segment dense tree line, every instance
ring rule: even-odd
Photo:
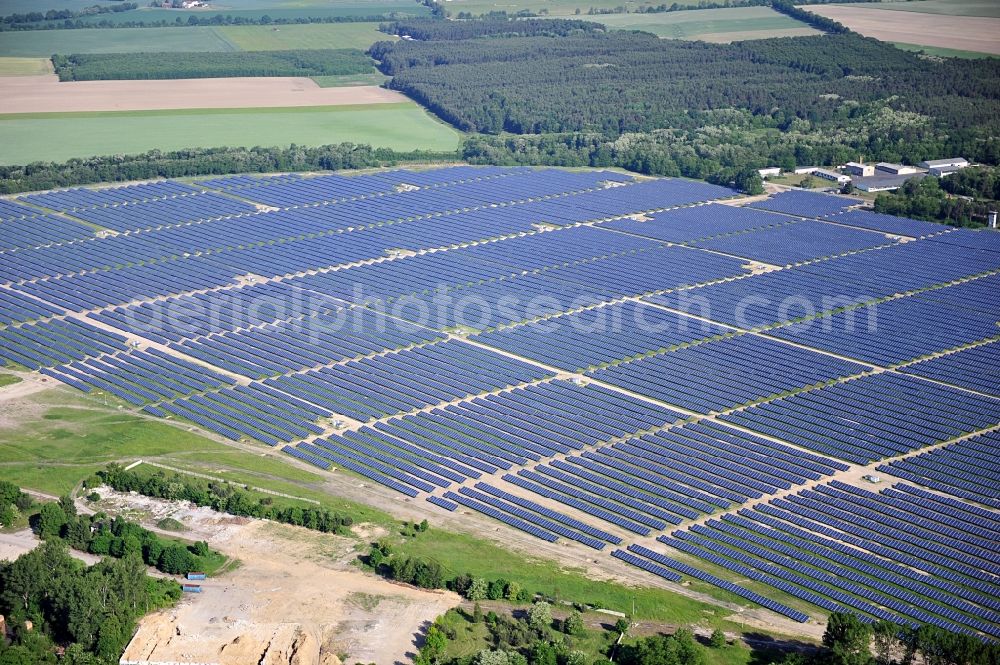
[[[287,147],[249,148],[239,147],[197,148],[168,152],[156,150],[136,155],[112,155],[70,160],[62,163],[39,162],[26,165],[0,166],[0,193],[6,194],[94,183],[203,175],[353,169],[392,166],[407,162],[453,161],[458,157],[454,152],[441,153],[422,151],[399,152],[388,149],[347,143],[315,147],[291,146]]]
[[[159,472],[149,475],[124,470],[120,465],[113,464],[99,474],[100,481],[118,491],[127,492],[134,491],[147,496],[164,499],[189,501],[199,506],[207,506],[217,511],[239,516],[270,519],[327,533],[346,533],[354,519],[349,515],[333,512],[328,509],[277,504],[271,497],[256,497],[240,487],[227,482],[210,481],[173,473]]]
[[[913,123],[907,114],[876,107],[853,117],[846,118],[835,127],[795,119],[786,129],[768,128],[765,119],[745,111],[729,110],[690,114],[678,128],[626,134],[611,138],[598,133],[578,133],[514,136],[478,136],[466,139],[462,156],[468,161],[479,164],[619,167],[646,174],[722,180],[730,172],[776,165],[789,171],[797,165],[841,164],[863,155],[872,160],[914,163],[924,158],[978,153],[983,161],[1000,159],[997,140],[985,145],[960,131],[942,139],[928,123]]]
[[[0,23],[7,24],[32,23],[44,21],[57,21],[110,13],[119,13],[138,9],[138,4],[134,2],[123,2],[115,5],[96,5],[77,11],[67,9],[51,10],[44,12],[35,11],[22,14],[18,13],[11,14],[0,17]]]
[[[946,223],[958,226],[979,227],[986,225],[988,212],[1000,208],[995,171],[990,170],[994,175],[964,182],[952,181],[959,174],[954,174],[939,181],[936,177],[909,180],[897,190],[878,194],[875,202],[875,210],[882,213]]]
[[[774,10],[785,14],[794,19],[802,22],[821,31],[834,34],[844,34],[850,32],[847,27],[829,18],[798,8],[793,3],[788,0],[772,0],[771,5]]]
[[[666,13],[680,11],[694,11],[706,9],[716,9],[740,7],[769,6],[772,0],[699,0],[693,1],[641,5],[633,8],[623,4],[615,7],[590,7],[584,12],[577,8],[576,15],[585,14],[589,16],[634,13],[642,14],[651,13]],[[489,18],[522,17],[530,17],[545,16],[549,14],[548,9],[542,8],[537,13],[530,10],[521,10],[512,14],[501,11],[495,11],[482,16]],[[847,3],[864,3],[877,2],[881,0],[799,0],[795,5],[826,4],[836,2],[840,4]],[[477,17],[470,12],[466,11],[461,11],[453,15],[459,19],[471,19]],[[449,17],[453,14],[448,12]]]
[[[97,28],[103,29],[124,28],[143,28],[244,25],[285,25],[327,23],[377,22],[401,18],[407,15],[394,12],[362,16],[273,17],[265,14],[257,16],[222,14],[214,14],[210,16],[189,15],[185,18],[178,16],[171,20],[166,19],[146,20],[103,19],[99,20],[78,18],[53,21],[45,20],[37,22],[9,22],[0,21],[0,31],[18,31]]]
[[[174,581],[148,577],[142,561],[137,554],[103,561],[88,567],[71,557],[64,542],[53,538],[12,562],[0,562],[0,610],[13,630],[13,642],[9,645],[0,637],[0,661],[6,665],[53,665],[57,662],[55,646],[65,647],[65,652],[58,661],[64,665],[110,665],[116,662],[133,632],[136,619],[150,611],[170,605],[180,597],[180,586]],[[25,620],[33,623],[32,631],[25,630]]]
[[[65,495],[58,502],[44,503],[31,520],[32,527],[43,540],[61,539],[74,549],[98,555],[119,558],[135,555],[146,564],[166,573],[181,575],[204,568],[208,556],[214,555],[203,540],[189,546],[176,542],[165,540],[138,524],[118,517],[112,519],[101,513],[90,515],[79,515],[71,498]]]
[[[554,37],[378,42],[370,50],[383,72],[393,77],[389,86],[407,94],[462,130],[489,133],[543,134],[556,132],[595,131],[608,136],[687,126],[690,113],[729,108],[744,109],[765,120],[767,125],[785,130],[797,119],[830,125],[865,112],[875,105],[919,115],[919,121],[932,123],[941,139],[961,131],[985,143],[996,140],[1000,107],[1000,61],[947,59],[942,62],[928,61],[875,40],[849,34],[762,40],[726,45],[659,39],[652,35],[617,31]]]
[[[8,481],[0,481],[0,527],[11,527],[18,523],[34,504],[33,499],[16,485]]]
[[[940,180],[941,189],[949,193],[960,196],[965,196],[992,201],[1000,201],[1000,169],[979,167],[973,167],[960,170]]]
[[[489,37],[534,36],[558,36],[562,37],[574,34],[605,31],[605,27],[600,24],[581,20],[559,19],[529,19],[525,20],[491,19],[463,21],[437,21],[429,19],[413,19],[382,24],[380,30],[394,35],[407,36],[419,41],[450,41]]]
[[[52,62],[61,81],[148,79],[166,79],[293,76],[348,75],[373,72],[373,61],[362,51],[355,49],[317,50],[251,51],[216,53],[187,52],[166,54],[162,53],[117,53],[53,55]]]

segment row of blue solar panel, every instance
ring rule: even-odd
[[[918,577],[891,557],[887,561],[795,527],[753,511],[740,511],[740,517],[726,516],[723,522],[711,520],[705,525],[674,533],[675,537],[658,539],[667,545],[768,584],[835,612],[847,607],[871,617],[899,621],[901,617],[914,624],[931,623],[951,630],[979,631],[998,636],[996,602],[979,593],[933,577],[936,571],[922,566]],[[927,559],[936,566],[962,570],[977,567],[996,570],[996,555],[980,546],[986,542],[965,530],[948,526],[949,518],[934,508],[919,507],[903,492],[876,494],[837,482],[760,507],[770,513],[776,505],[779,515],[805,516],[805,528],[826,529],[822,525],[854,525],[847,533],[877,532],[882,542]],[[988,588],[1000,581],[995,575],[987,575],[977,586]],[[936,522],[933,528],[920,526],[930,520]],[[994,517],[991,528],[996,529],[1000,524]]]
[[[271,324],[291,322],[313,316],[322,324],[345,314],[345,309],[339,301],[286,282],[266,282],[229,289],[202,292],[91,313],[89,317],[134,334],[162,343],[179,342],[185,339],[197,339],[207,335]],[[364,312],[353,310],[352,314],[364,319]]]
[[[900,293],[927,288],[1000,269],[1000,254],[931,242],[925,239],[768,273],[685,291],[653,297],[651,301],[702,317],[748,329],[809,317]],[[991,290],[986,287],[996,278],[986,277],[990,281],[979,285],[977,280],[927,292],[913,297],[943,302],[976,296],[981,302]],[[845,324],[855,320],[843,314],[837,323]]]
[[[854,363],[750,334],[700,344],[615,365],[587,373],[596,379],[697,412],[716,412],[809,386],[820,384],[842,377],[861,373],[869,368]]]
[[[437,340],[444,339],[441,334],[395,319],[390,319],[366,308],[349,308],[328,315],[312,316],[244,330],[214,334],[170,346],[182,352],[231,371],[253,378],[279,375]]]
[[[95,232],[93,228],[66,218],[54,215],[41,215],[30,217],[0,221],[0,252],[43,246],[55,243],[68,242],[93,237]]]
[[[991,432],[905,459],[893,461],[878,468],[881,472],[888,473],[912,482],[1000,510],[1000,465],[997,461],[996,452],[1000,442],[1000,434]]]
[[[71,318],[53,320],[43,323],[9,326],[0,330],[0,358],[8,362],[16,363],[35,370],[103,354],[110,354],[124,349],[126,338]]]
[[[23,322],[66,313],[63,309],[17,292],[5,287],[0,287],[0,324],[7,325],[13,323]]]
[[[133,404],[140,405],[218,389],[235,382],[231,379],[210,369],[165,353],[155,348],[149,350],[124,352],[82,360],[59,366],[52,370],[42,369],[43,373],[62,379],[66,377],[72,378],[89,392],[93,389],[107,390]]]
[[[709,204],[674,209],[644,217],[619,219],[601,224],[601,228],[611,229],[657,240],[683,243],[746,231],[786,225],[795,222],[794,218],[765,211],[727,205]]]
[[[202,182],[203,186],[231,192],[259,203],[277,207],[287,207],[313,204],[321,202],[340,201],[393,193],[406,189],[404,185],[419,187],[436,186],[500,178],[525,172],[529,169],[502,169],[494,167],[463,167],[459,166],[420,172],[400,170],[350,176],[338,174],[333,174],[304,178],[291,175],[254,178],[243,176],[218,179]]]
[[[641,535],[711,512],[718,507],[728,508],[730,500],[742,502],[751,497],[760,498],[762,493],[786,489],[809,478],[817,479],[847,465],[815,456],[804,455],[791,448],[716,425],[694,424],[583,453],[504,476],[506,482]],[[740,457],[741,443],[746,445],[745,460]]]
[[[681,345],[727,334],[729,329],[700,319],[671,312],[640,302],[629,302],[604,306],[546,319],[542,321],[481,334],[472,338],[485,344],[567,370],[577,371],[620,360],[668,350]]]
[[[816,221],[805,220],[758,230],[750,230],[702,240],[692,241],[692,245],[775,265],[789,265],[886,245],[892,242],[883,234]]]
[[[972,311],[914,296],[899,298],[772,330],[770,335],[845,356],[857,358],[883,366],[889,366],[986,339],[1000,336],[995,313]],[[947,294],[937,293],[938,297],[947,298]],[[941,291],[957,288],[946,287]]]
[[[581,449],[584,444],[598,442],[672,421],[676,416],[671,412],[595,386],[582,387],[562,380],[531,385],[494,395],[378,423],[364,445],[371,449],[372,439],[390,448],[379,448],[380,452],[442,474],[442,466],[465,477],[477,477],[479,471],[491,473],[559,452]],[[600,414],[591,424],[581,420],[584,413]],[[350,446],[353,440],[345,436],[348,442],[339,445]]]
[[[992,342],[905,366],[900,371],[947,383],[972,390],[1000,397],[1000,343]]]
[[[361,421],[368,421],[417,410],[433,405],[545,378],[552,375],[540,368],[458,341],[449,341],[424,347],[420,347],[275,378],[265,379],[265,383],[296,397],[318,404],[333,412]]]
[[[890,457],[992,426],[1000,421],[1000,400],[978,395],[911,377],[887,373],[879,373],[824,388],[800,393],[722,416],[723,420],[737,424],[769,436],[774,436],[812,450],[862,464],[886,457]]]
[[[175,181],[161,181],[149,183],[95,189],[83,188],[51,191],[40,194],[29,194],[18,198],[23,201],[54,210],[63,211],[125,203],[162,199],[192,194],[198,192],[198,188]]]

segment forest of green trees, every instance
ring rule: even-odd
[[[627,637],[633,625],[625,618],[607,626],[603,642],[590,638],[587,642],[590,651],[597,644],[603,657],[594,660],[578,648],[588,630],[575,609],[562,619],[553,618],[551,603],[536,601],[525,609],[508,614],[491,611],[484,613],[477,602],[472,612],[454,610],[433,624],[416,660],[417,665],[611,665],[707,665],[710,650],[726,648],[727,636],[719,629],[704,637],[698,637],[689,629],[681,627],[671,633],[640,637]],[[1000,657],[1000,647],[969,635],[950,633],[934,626],[902,626],[885,621],[866,623],[853,614],[835,613],[829,617],[820,648],[785,649],[754,645],[749,663],[787,665],[994,665]],[[447,658],[449,644],[467,624],[485,624],[488,647],[470,655]],[[726,655],[710,662],[726,662]]]
[[[941,222],[962,226],[984,226],[987,222],[988,212],[1000,209],[1000,174],[996,168],[968,168],[941,179],[932,177],[908,180],[899,190],[879,194],[875,201],[875,210],[882,213]]]
[[[0,665],[55,665],[57,649],[66,651],[57,661],[65,665],[110,665],[116,662],[134,630],[135,620],[149,612],[174,603],[182,594],[177,581],[148,577],[145,566],[151,564],[166,572],[181,574],[201,565],[201,558],[212,554],[203,541],[190,546],[165,541],[139,525],[120,518],[110,519],[103,515],[79,516],[70,497],[38,504],[13,483],[0,480],[0,526],[16,528],[27,520],[43,543],[12,561],[0,561],[0,615],[5,616],[10,634],[9,643],[0,633]],[[107,557],[89,567],[69,555],[69,547]]]
[[[248,51],[216,53],[185,52],[168,54],[158,53],[117,53],[52,55],[52,62],[61,81],[145,79],[178,79],[201,78],[346,75],[362,74],[373,71],[373,61],[362,51],[355,49],[324,50]]]
[[[0,612],[6,617],[13,632],[10,645],[0,638],[0,664],[10,665],[111,665],[117,662],[134,629],[136,620],[148,612],[171,605],[182,594],[176,581],[149,577],[141,558],[136,553],[119,559],[107,558],[89,567],[70,556],[66,542],[53,538],[12,562],[0,562]],[[56,645],[67,648],[61,658],[56,657]],[[32,630],[26,630],[25,621],[32,621]]]
[[[458,128],[482,134],[466,143],[465,154],[475,161],[522,164],[527,153],[547,155],[540,163],[609,164],[645,163],[640,172],[704,177],[725,167],[735,169],[778,161],[809,165],[831,164],[858,158],[916,161],[959,153],[988,164],[1000,160],[1000,60],[925,59],[823,22],[818,23],[839,34],[749,41],[730,45],[660,39],[646,33],[603,32],[584,22],[569,21],[547,28],[554,36],[536,35],[533,28],[515,36],[520,22],[478,21],[474,31],[462,22],[399,22],[393,30],[425,36],[426,41],[378,42],[370,50],[383,72],[393,77],[389,85],[409,95]],[[633,153],[636,144],[652,148],[643,154],[615,158],[608,155]]]
[[[558,19],[492,20],[440,21],[421,19],[413,19],[380,24],[380,30],[389,34],[411,37],[420,41],[450,41],[488,37],[529,36],[565,36],[584,33],[605,32],[606,28],[602,24],[581,20]]]

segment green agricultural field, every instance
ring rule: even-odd
[[[694,10],[647,14],[619,14],[588,17],[614,29],[641,30],[653,33],[663,38],[676,39],[705,39],[709,41],[734,41],[744,39],[757,39],[775,36],[818,34],[816,30],[792,18],[766,7],[741,7],[737,8]]]
[[[15,76],[29,76],[49,74],[53,72],[51,62],[48,58],[0,57],[0,77]]]
[[[616,10],[623,6],[627,12],[634,12],[643,7],[654,7],[664,3],[661,0],[484,0],[451,0],[444,5],[447,13],[453,16],[460,12],[467,12],[477,16],[494,11],[502,11],[513,13],[526,10],[538,14],[553,16],[576,16],[579,12],[580,18],[593,19],[586,15],[590,9],[601,10]],[[695,0],[679,0],[678,5],[697,5]]]
[[[344,3],[311,8],[273,8],[242,10],[178,10],[143,7],[133,11],[89,16],[79,19],[85,22],[96,23],[104,21],[112,23],[125,23],[139,21],[150,23],[165,21],[169,23],[185,23],[193,16],[200,20],[208,20],[216,16],[230,16],[247,19],[258,19],[266,15],[272,19],[295,20],[309,18],[364,17],[378,17],[391,15],[412,17],[429,15],[430,11],[426,6],[402,0],[394,3]]]
[[[62,10],[67,9],[77,11],[96,4],[93,0],[46,0],[43,4],[37,0],[0,0],[0,16],[16,13],[25,13],[33,11],[46,11],[50,9]]]
[[[310,78],[321,87],[375,86],[380,86],[390,78],[374,69],[372,73],[367,74],[336,76],[316,76]]]
[[[142,28],[86,29],[0,32],[0,56],[37,57],[48,57],[55,53],[67,54],[76,53],[110,53],[208,51],[234,51],[239,49],[219,35],[215,28],[198,26],[179,28]]]
[[[123,154],[144,152],[151,149],[174,150],[190,147],[318,145],[346,142],[363,143],[405,151],[420,149],[443,151],[456,150],[461,136],[459,132],[434,118],[415,103],[405,103],[326,107],[219,109],[195,109],[191,110],[0,115],[0,163],[21,164],[37,161],[58,161],[101,154]]]
[[[967,16],[1000,18],[1000,4],[994,0],[889,0],[871,6],[874,8],[901,11],[957,16]]]
[[[217,34],[238,49],[246,51],[308,49],[336,49],[355,48],[364,50],[376,41],[396,38],[378,31],[378,23],[359,22],[354,23],[306,24],[271,26],[228,26],[216,28]]]
[[[913,44],[894,42],[895,46],[903,50],[921,52],[932,56],[965,58],[976,59],[1000,57],[993,54],[962,50]]]

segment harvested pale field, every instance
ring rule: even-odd
[[[896,42],[994,54],[1000,55],[1000,18],[943,15],[876,9],[854,5],[847,6],[815,5],[808,7],[810,11],[835,20],[864,35],[888,42]]]
[[[697,39],[703,41],[717,43],[729,43],[740,41],[785,37],[808,36],[818,34],[816,30],[809,27],[765,30],[752,30],[698,34]]]
[[[307,77],[259,77],[203,79],[103,81],[59,82],[56,76],[41,76],[0,77],[0,114],[25,113],[123,111],[238,108],[273,108],[359,105],[408,102],[407,98],[400,93],[373,86],[359,86],[323,88]]]

